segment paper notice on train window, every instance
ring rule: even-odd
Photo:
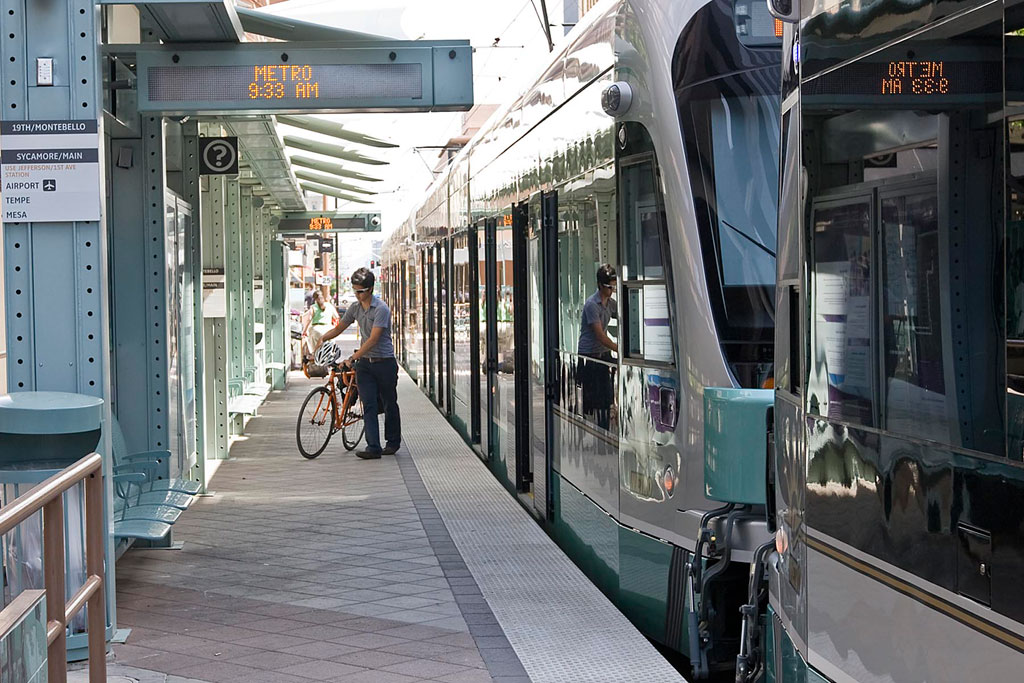
[[[855,396],[869,397],[871,386],[870,364],[871,358],[870,323],[870,298],[865,285],[867,278],[857,263],[846,260],[833,262],[818,262],[814,278],[815,327],[818,344],[823,347],[829,384],[845,393]]]
[[[666,286],[662,285],[650,285],[643,288],[643,300],[642,305],[644,325],[643,332],[643,355],[645,360],[664,362],[673,362],[673,341],[671,329]]]

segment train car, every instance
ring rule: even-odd
[[[772,0],[773,12],[787,20],[782,71],[782,158],[776,303],[774,513],[778,547],[769,560],[768,679],[777,681],[908,682],[1020,681],[1024,676],[1024,361],[1024,1],[821,3]]]
[[[779,138],[780,30],[762,0],[607,0],[588,12],[531,87],[498,112],[431,186],[424,201],[384,245],[386,291],[401,324],[400,361],[507,488],[553,535],[583,570],[651,638],[690,656],[698,678],[735,665],[751,560],[770,535],[764,516],[766,416],[772,402]],[[608,328],[619,349],[608,361],[585,360],[578,354],[583,305],[596,289],[596,270],[605,262],[617,268],[616,317]],[[579,370],[595,366],[614,389],[603,406]],[[715,482],[705,485],[706,411],[714,423]],[[705,388],[720,388],[728,400],[709,412],[705,404]],[[739,428],[723,417],[734,403],[748,411]]]

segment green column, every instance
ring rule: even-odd
[[[201,228],[203,248],[202,257],[204,287],[202,308],[203,346],[203,365],[205,370],[202,377],[204,396],[204,457],[200,460],[203,482],[207,484],[212,473],[208,461],[226,459],[228,454],[228,375],[227,371],[228,351],[226,313],[226,286],[225,282],[226,260],[225,181],[222,176],[205,176],[201,182]]]
[[[254,238],[257,210],[254,206],[251,186],[240,186],[240,278],[239,287],[241,295],[240,301],[242,317],[241,341],[243,386],[246,387],[256,381],[255,356],[254,351],[255,335],[254,288]]]
[[[244,386],[243,345],[243,305],[242,300],[240,188],[237,180],[225,180],[224,199],[223,203],[225,219],[225,272],[227,303],[227,323],[228,353],[226,369],[228,376],[229,398],[241,394]]]

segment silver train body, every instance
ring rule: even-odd
[[[395,311],[400,360],[506,486],[542,521],[590,576],[653,638],[685,651],[683,573],[706,511],[721,504],[705,495],[705,387],[758,388],[771,385],[776,203],[778,175],[778,42],[763,3],[690,0],[634,0],[602,3],[590,11],[530,88],[493,116],[432,185],[425,200],[384,244],[383,292]],[[596,290],[595,270],[605,261],[618,268],[617,317],[609,329],[620,345],[607,370],[615,382],[615,401],[606,414],[588,410],[578,345],[583,304]],[[762,516],[737,525],[730,540],[739,604],[746,595],[746,568],[754,549],[768,537]],[[739,475],[764,481],[764,469]]]
[[[775,465],[778,552],[770,561],[769,669],[786,682],[941,683],[1024,680],[1024,363],[1024,61],[1024,2],[971,1],[952,5],[921,0],[908,3],[883,1],[868,4],[803,2],[784,38],[781,121],[784,153],[780,199],[776,340]]]

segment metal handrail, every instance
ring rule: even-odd
[[[0,534],[6,533],[38,511],[43,510],[44,589],[46,595],[48,660],[48,680],[52,683],[67,683],[66,631],[68,622],[88,603],[88,658],[90,683],[106,682],[105,638],[106,622],[104,591],[104,545],[102,456],[92,453],[44,481],[0,510]],[[86,558],[87,579],[71,599],[65,604],[65,541],[63,493],[83,480],[85,485]],[[7,630],[0,637],[9,635]]]

